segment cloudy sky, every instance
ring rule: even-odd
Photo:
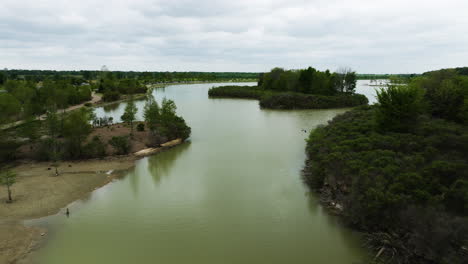
[[[468,0],[462,0],[306,0],[232,0],[228,1],[204,0],[192,1],[184,0],[0,0],[0,67],[28,69],[98,69],[105,64],[111,70],[165,71],[266,71],[276,66],[288,68],[302,68],[310,65],[319,69],[335,69],[341,66],[349,66],[361,73],[410,73],[449,67],[468,66]]]

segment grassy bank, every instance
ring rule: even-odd
[[[211,88],[208,92],[209,97],[228,98],[239,98],[258,99],[261,107],[272,109],[320,109],[331,108],[352,107],[360,105],[364,105],[368,103],[367,99],[364,95],[343,93],[335,95],[316,95],[288,92],[277,92],[269,90],[263,90],[257,87],[247,86],[223,86]]]

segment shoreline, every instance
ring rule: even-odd
[[[0,237],[5,238],[0,241],[0,263],[32,263],[31,254],[41,247],[43,242],[47,236],[47,230],[41,227],[25,226],[23,221],[54,215],[70,204],[85,197],[94,191],[123,176],[126,172],[134,167],[136,161],[144,157],[160,153],[184,143],[180,138],[166,143],[157,148],[147,148],[128,155],[114,156],[109,156],[103,159],[92,159],[76,161],[63,162],[61,167],[59,176],[53,176],[53,170],[49,170],[50,162],[34,162],[25,160],[21,161],[12,168],[17,174],[17,183],[12,187],[14,203],[6,204],[6,191],[2,189],[0,193]]]

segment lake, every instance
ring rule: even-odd
[[[359,235],[342,226],[336,217],[330,215],[319,204],[317,199],[302,182],[300,174],[305,158],[305,140],[310,129],[324,123],[348,109],[282,111],[260,109],[257,100],[227,99],[208,99],[207,92],[210,87],[223,84],[193,84],[189,85],[173,85],[153,91],[159,103],[163,97],[175,100],[177,111],[193,129],[189,142],[157,155],[138,160],[133,168],[121,178],[95,191],[85,198],[70,205],[71,215],[68,219],[62,214],[34,220],[30,223],[49,227],[49,235],[45,245],[37,254],[39,263],[47,264],[118,263],[208,264],[231,263],[281,264],[288,263],[325,263],[342,264],[361,263],[368,253],[361,246]],[[96,109],[97,117],[113,116],[115,121],[119,121],[126,103]],[[357,91],[367,95],[371,102],[375,101],[374,87],[366,86],[364,81],[359,81]],[[140,119],[144,102],[138,102]]]

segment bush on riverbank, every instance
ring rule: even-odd
[[[258,87],[246,86],[222,86],[211,88],[208,93],[210,97],[243,98],[256,99],[260,100],[259,105],[264,108],[275,109],[324,109],[329,108],[352,107],[367,104],[368,100],[364,95],[349,93],[339,93],[335,95],[328,96],[324,95],[315,95],[299,93],[285,92],[276,92],[259,89]]]
[[[218,97],[237,98],[241,98],[260,99],[265,93],[265,91],[258,88],[259,87],[253,86],[221,86],[219,87],[214,87],[210,89],[209,88],[208,95],[211,97]]]
[[[260,101],[260,106],[264,108],[277,109],[323,109],[330,108],[351,107],[368,104],[368,100],[366,96],[359,94],[341,94],[332,96],[316,95],[309,95],[297,93],[278,93],[262,97]]]
[[[466,95],[468,88],[465,82],[456,82],[461,77],[450,75],[442,78],[438,75],[421,77],[410,84],[411,88],[404,87],[381,91],[378,105],[358,108],[336,117],[326,126],[319,127],[310,134],[307,145],[308,158],[304,172],[304,177],[309,186],[329,194],[329,199],[339,204],[344,217],[350,224],[373,233],[371,244],[377,251],[385,247],[384,254],[399,263],[467,263],[468,215],[468,127],[461,119],[451,118],[455,115],[444,115],[445,119],[441,119],[441,105],[433,101],[433,96],[441,94],[436,85],[431,86],[434,90],[427,90],[427,83],[457,83],[456,90],[462,90],[459,95]],[[424,101],[420,102],[420,92],[425,92]],[[454,112],[460,112],[464,105],[459,104],[458,108]],[[409,98],[402,95],[409,94],[416,95]],[[401,111],[405,109],[415,109],[416,111]],[[451,98],[458,102],[460,98],[444,97]],[[416,93],[410,89],[420,89]],[[421,111],[421,102],[425,106]],[[454,107],[450,103],[447,108]]]

